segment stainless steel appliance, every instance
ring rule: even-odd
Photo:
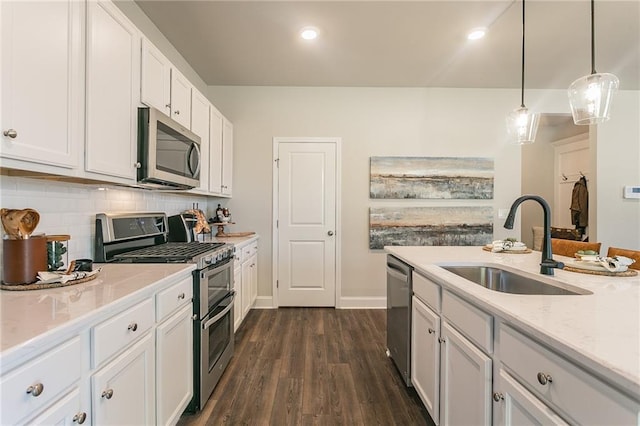
[[[169,229],[168,240],[171,242],[192,242],[197,240],[193,229],[197,221],[197,219],[194,214],[182,213],[181,214],[170,216],[168,218]]]
[[[200,150],[201,138],[160,111],[153,108],[138,108],[138,160],[137,181],[140,186],[156,189],[189,189],[199,186],[201,157]]]
[[[411,301],[412,295],[412,267],[391,255],[387,255],[387,264],[386,268],[387,280],[387,355],[391,357],[407,386],[411,386],[411,325],[412,305]]]
[[[196,263],[196,269],[193,274],[194,298],[194,396],[187,410],[196,412],[206,403],[233,354],[234,348],[233,311],[235,295],[233,288],[233,245],[221,243],[191,242],[166,242],[169,234],[167,217],[164,213],[96,214],[96,230],[95,257],[97,262],[158,263]]]

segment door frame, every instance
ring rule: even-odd
[[[336,167],[335,210],[336,214],[335,221],[335,262],[335,308],[341,308],[341,196],[341,148],[342,142],[340,137],[273,137],[272,196],[272,271],[272,302],[273,308],[279,308],[278,293],[278,256],[279,236],[277,222],[279,217],[278,204],[278,158],[279,144],[284,143],[323,143],[334,144],[336,148]]]

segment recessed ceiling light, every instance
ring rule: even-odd
[[[314,27],[304,27],[300,32],[300,36],[305,40],[313,40],[317,38],[319,33],[318,29]]]
[[[480,39],[484,37],[486,33],[486,28],[474,28],[468,33],[467,38],[470,40],[476,40]]]

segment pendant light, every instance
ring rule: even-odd
[[[520,145],[533,143],[535,139],[537,131],[539,119],[538,115],[531,112],[527,109],[524,103],[525,60],[525,0],[522,0],[522,60],[521,83],[521,106],[517,109],[511,112],[507,117],[507,130],[509,142]]]
[[[568,90],[569,99],[572,113],[575,125],[587,125],[601,123],[607,121],[610,117],[610,103],[612,96],[617,90],[619,86],[619,80],[615,75],[608,73],[597,73],[595,69],[595,40],[594,29],[595,1],[591,0],[591,61],[592,69],[591,74],[577,79],[570,86]]]

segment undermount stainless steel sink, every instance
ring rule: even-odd
[[[563,284],[553,284],[503,269],[497,267],[476,265],[470,266],[465,265],[463,266],[440,266],[444,269],[483,287],[497,292],[526,295],[581,295],[592,294],[592,292],[562,283]]]

